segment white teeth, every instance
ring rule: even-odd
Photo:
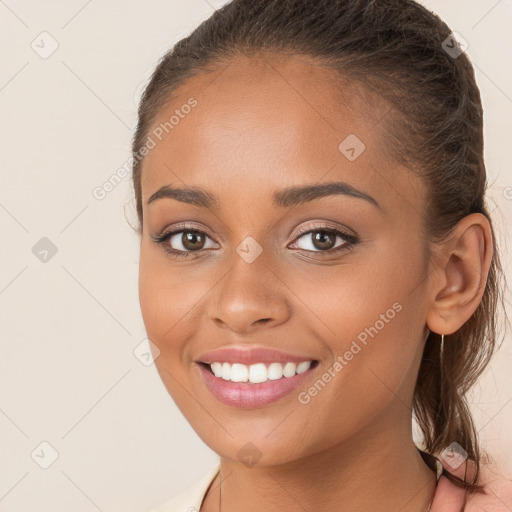
[[[259,364],[254,364],[249,366],[249,381],[252,383],[261,383],[267,381],[268,375],[266,365],[262,363],[257,363]]]
[[[247,382],[249,378],[247,366],[240,364],[235,363],[231,365],[231,378],[230,380],[234,382]]]
[[[295,375],[296,373],[296,369],[297,367],[295,363],[289,362],[287,363],[286,363],[283,369],[283,375],[286,377],[291,377]]]
[[[310,367],[313,361],[305,361],[298,364],[291,362],[284,364],[276,362],[270,363],[268,367],[263,363],[258,363],[250,365],[246,365],[238,363],[214,362],[209,364],[213,373],[216,377],[235,382],[240,382],[261,383],[270,380],[277,380],[284,377],[287,378],[306,372]]]
[[[311,364],[311,361],[304,361],[306,362],[302,362],[297,365],[297,374],[300,374],[306,371],[310,368]]]
[[[283,374],[283,368],[281,364],[276,362],[275,363],[271,363],[268,368],[268,379],[271,380],[276,380],[282,378]]]
[[[222,375],[221,375],[224,380],[230,380],[231,376],[231,365],[228,363],[223,363],[222,368]]]
[[[211,364],[211,368],[213,372],[216,377],[222,377],[223,369],[222,371],[223,365],[219,362],[215,362]]]

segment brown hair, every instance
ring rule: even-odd
[[[475,463],[474,479],[468,482],[446,473],[452,482],[471,491],[482,491],[478,479],[481,457],[477,434],[465,395],[489,362],[497,341],[496,313],[499,301],[503,307],[503,291],[499,279],[504,279],[489,211],[484,199],[487,184],[483,153],[483,111],[472,65],[465,53],[450,53],[445,45],[454,46],[450,28],[434,14],[412,0],[234,0],[216,12],[163,56],[155,69],[142,97],[138,112],[139,119],[133,142],[133,180],[140,234],[142,226],[141,169],[143,160],[138,156],[156,116],[173,92],[187,78],[210,69],[236,55],[249,55],[265,51],[284,52],[312,57],[321,64],[337,70],[340,76],[362,83],[376,92],[393,107],[382,124],[396,160],[406,164],[424,179],[428,192],[424,223],[426,239],[435,243],[443,240],[462,218],[472,213],[482,213],[491,223],[493,255],[483,297],[475,312],[457,332],[445,337],[442,369],[440,362],[440,335],[431,332],[427,338],[413,398],[413,410],[424,439],[424,460],[434,470],[436,466],[434,456],[453,442],[458,443]]]

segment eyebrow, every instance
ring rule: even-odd
[[[344,195],[362,199],[372,204],[377,208],[382,209],[381,205],[370,195],[345,182],[338,181],[315,185],[297,186],[292,187],[273,193],[273,200],[274,206],[278,207],[287,208],[305,203],[325,197],[336,195]],[[157,200],[163,198],[170,198],[182,202],[210,209],[219,209],[219,200],[212,194],[200,187],[184,187],[176,188],[171,185],[165,185],[151,195],[147,202],[148,205]]]

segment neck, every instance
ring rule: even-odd
[[[403,512],[426,512],[436,485],[435,473],[425,464],[412,440],[410,417],[408,414],[401,430],[394,424],[393,428],[385,429],[381,423],[378,429],[371,425],[347,441],[324,451],[281,465],[247,467],[239,461],[221,458],[220,471],[202,510],[213,511],[219,510],[219,498],[221,498],[221,512],[260,512],[264,510],[270,512],[285,510],[292,512],[318,512],[328,510],[343,512],[358,510],[371,510],[375,512],[387,512],[394,509]]]

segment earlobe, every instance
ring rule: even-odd
[[[438,277],[432,289],[432,297],[431,306],[427,316],[427,325],[431,331],[446,334],[451,334],[460,328],[472,315],[481,301],[485,288],[493,252],[492,234],[489,221],[484,215],[476,213],[464,217],[456,226],[449,237],[441,245],[435,273]]]

